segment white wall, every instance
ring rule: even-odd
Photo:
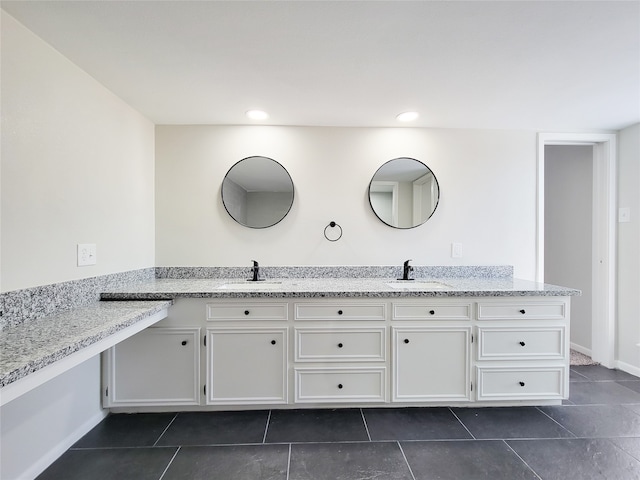
[[[154,125],[2,11],[1,16],[1,106],[2,110],[1,141],[1,291],[5,291],[154,266]],[[101,419],[99,357],[95,357],[43,386],[3,406],[0,412],[2,460],[0,476],[3,480],[32,478]],[[76,263],[76,243],[97,243],[97,266],[77,268]]]
[[[582,290],[582,296],[572,297],[571,314],[571,342],[578,350],[590,355],[592,346],[592,274],[593,160],[593,146],[546,146],[544,171],[545,203],[544,221],[545,225],[544,266],[544,282],[569,286]]]
[[[630,223],[618,223],[618,301],[617,306],[618,328],[618,360],[621,367],[640,376],[640,306],[640,150],[640,123],[620,131],[618,141],[618,203],[619,207],[629,207],[631,212]]]
[[[531,279],[535,277],[536,139],[535,132],[426,129],[399,128],[395,129],[306,127],[156,126],[156,265],[162,266],[244,266],[254,258],[264,265],[398,265],[409,257],[418,265],[514,264],[516,277]],[[238,160],[253,155],[268,156],[281,163],[291,174],[295,188],[295,201],[289,215],[274,227],[259,230],[242,227],[227,215],[220,198],[220,185],[227,171]],[[380,222],[371,210],[367,197],[367,188],[373,174],[385,161],[402,156],[412,157],[424,162],[432,169],[440,184],[441,201],[433,217],[421,227],[405,230],[393,229]],[[334,243],[328,242],[322,233],[329,221],[336,221],[343,229],[343,239]],[[451,242],[464,243],[464,258],[450,258]]]
[[[1,101],[2,115],[1,256],[2,260],[1,291],[5,291],[154,266],[154,125],[3,11],[1,19]],[[76,243],[97,243],[97,266],[77,267]]]

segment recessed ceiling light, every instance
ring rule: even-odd
[[[406,112],[398,114],[396,117],[397,120],[403,122],[407,122],[412,121],[417,119],[419,115],[417,112],[415,112],[409,111],[411,112]]]
[[[266,112],[259,110],[250,110],[246,112],[246,116],[251,119],[254,120],[265,120],[269,118],[269,116]]]

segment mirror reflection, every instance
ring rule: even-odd
[[[412,158],[403,157],[391,160],[382,165],[375,173],[369,185],[369,202],[376,216],[387,225],[397,228],[413,228],[422,224],[428,220],[436,209],[439,199],[439,186],[436,178],[433,173],[424,163]]]
[[[293,204],[294,192],[292,179],[286,169],[279,163],[271,158],[260,156],[253,156],[241,160],[231,167],[223,180],[221,192],[224,207],[232,218],[242,225],[253,228],[266,228],[274,225],[281,221],[289,212]]]

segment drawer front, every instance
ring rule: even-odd
[[[566,353],[565,346],[565,327],[537,328],[505,328],[479,327],[478,332],[478,360],[485,360],[543,359],[563,359]]]
[[[382,303],[346,304],[334,303],[336,304],[295,304],[295,320],[302,320],[378,320],[383,321],[386,317],[386,304]]]
[[[529,303],[525,302],[519,303],[486,303],[484,302],[478,303],[478,320],[527,319],[564,319],[566,316],[566,304],[563,302],[555,302],[552,301],[543,303]]]
[[[472,307],[471,303],[451,304],[397,304],[393,303],[393,320],[470,320],[472,315]]]
[[[330,361],[378,362],[385,361],[386,355],[386,329],[382,327],[373,329],[367,328],[342,329],[341,328],[329,329],[295,328],[295,360],[299,362]]]
[[[329,369],[295,369],[295,401],[301,403],[352,402],[386,402],[385,388],[386,382],[386,368],[381,368],[345,369],[341,368]]]
[[[542,399],[561,399],[565,397],[564,387],[565,383],[565,367],[531,368],[500,368],[478,367],[478,400],[511,400]]]
[[[207,304],[207,320],[212,321],[239,320],[288,320],[288,305],[285,303],[266,303],[262,304],[256,303],[222,303],[218,304]]]

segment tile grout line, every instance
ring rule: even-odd
[[[288,445],[288,456],[287,467],[286,480],[289,480],[290,471],[291,461],[292,445],[290,442]]]
[[[559,426],[564,430],[571,434],[575,438],[579,437],[576,434],[560,423],[548,414],[545,412],[539,407],[535,407],[538,411],[547,417]]]
[[[361,415],[364,425],[367,435],[369,443],[370,442],[372,441],[368,427],[364,414],[363,410],[361,407],[360,410]]]
[[[159,441],[174,422],[178,415],[178,413],[176,413],[167,426],[160,435],[157,439],[152,446],[155,447],[156,447]]]
[[[397,444],[399,448],[407,466],[411,475],[412,480],[416,480],[415,476],[407,459],[404,451],[400,443],[400,441],[396,441]]]
[[[262,442],[264,444],[266,443],[266,439],[270,421],[272,410],[269,410],[269,411],[265,427],[265,429]]]
[[[167,465],[163,472],[159,478],[159,480],[162,480],[170,467],[175,458],[181,449],[183,447],[179,446],[178,446],[175,453],[174,454]]]
[[[542,479],[532,467],[516,452],[507,441],[503,439],[502,442],[520,459],[531,471],[539,480],[543,480]]]
[[[448,408],[451,413],[458,421],[472,438],[473,440],[477,440],[476,438],[467,427],[460,419],[452,409],[453,408],[449,407]]]

